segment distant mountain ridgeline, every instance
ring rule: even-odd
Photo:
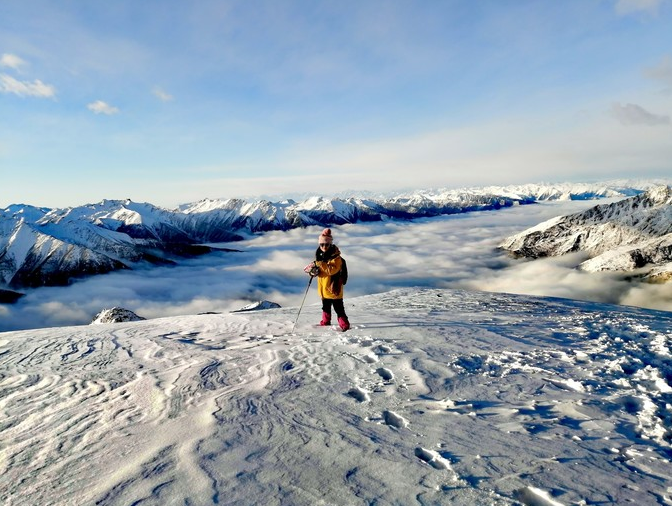
[[[220,200],[204,200],[169,210],[147,203],[139,203],[128,200],[105,200],[96,204],[60,209],[39,208],[27,205],[13,205],[0,211],[0,287],[18,289],[29,287],[66,284],[74,278],[130,268],[145,263],[171,263],[181,258],[213,251],[203,243],[233,242],[251,234],[311,226],[325,226],[391,219],[411,219],[482,210],[491,210],[522,204],[530,204],[540,200],[581,199],[624,196],[638,194],[653,186],[651,182],[627,183],[529,185],[513,187],[496,187],[454,190],[421,191],[385,198],[334,198],[312,197],[300,202],[289,200],[281,202],[260,201],[250,202],[238,199]]]

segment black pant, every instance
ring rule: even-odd
[[[337,316],[338,317],[343,318],[347,321],[348,319],[344,307],[343,299],[330,299],[322,298],[322,310],[331,316],[331,312],[332,304]]]

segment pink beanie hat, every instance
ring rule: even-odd
[[[331,230],[330,228],[325,228],[322,232],[318,239],[319,243],[327,243],[331,244],[333,243],[333,239],[332,235]]]

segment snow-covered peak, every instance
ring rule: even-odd
[[[95,316],[91,323],[92,324],[98,324],[115,323],[139,321],[145,320],[145,318],[139,316],[132,311],[124,308],[114,307],[115,308],[104,309]]]
[[[332,210],[332,199],[328,199],[322,196],[315,196],[304,200],[299,203],[297,207],[302,210]]]
[[[652,206],[666,206],[672,205],[672,187],[663,185],[662,185],[652,188],[645,192],[646,198],[650,201]]]
[[[216,211],[229,211],[242,208],[248,203],[242,199],[227,199],[223,200],[219,199],[204,199],[194,203],[182,205],[178,208],[179,212],[189,215],[190,214],[208,213]]]
[[[21,219],[29,223],[33,223],[37,221],[50,211],[50,209],[21,204],[9,205],[5,210],[0,210],[0,218]]]

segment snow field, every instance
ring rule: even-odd
[[[295,332],[290,334],[297,307],[249,313],[187,316],[137,322],[4,333],[0,342],[0,500],[7,504],[232,504],[297,505],[432,504],[497,505],[672,504],[670,350],[672,319],[667,313],[562,300],[461,291],[404,289],[345,301],[354,328],[345,333],[312,326],[320,312],[318,306],[305,307]]]

